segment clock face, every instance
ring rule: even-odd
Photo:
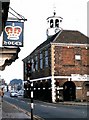
[[[59,28],[48,28],[46,32],[47,37],[48,36],[52,36],[61,31],[63,29]]]
[[[55,29],[55,33],[59,32],[61,30],[57,28]]]

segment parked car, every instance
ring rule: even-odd
[[[18,96],[23,96],[24,94],[24,90],[19,90],[18,92]]]
[[[18,97],[18,93],[16,91],[12,91],[11,93],[10,91],[10,97]]]

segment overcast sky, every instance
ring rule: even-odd
[[[19,58],[9,66],[6,67],[4,71],[0,71],[1,78],[5,79],[7,83],[11,82],[9,81],[15,78],[19,79],[23,79],[23,64],[22,59],[24,58],[32,52],[36,47],[47,39],[46,32],[47,27],[47,23],[46,18],[52,15],[53,15],[54,7],[55,5],[56,9],[56,14],[57,16],[61,16],[63,18],[62,27],[65,30],[77,30],[84,34],[85,35],[87,35],[87,4],[88,0],[10,0],[10,5],[15,11],[24,16],[27,20],[24,24],[24,47],[22,47],[20,53],[18,54]],[[0,46],[2,43],[2,39],[0,36]],[[11,16],[10,13],[9,16]]]

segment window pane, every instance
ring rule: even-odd
[[[38,62],[36,62],[35,69],[38,70]]]
[[[40,59],[40,67],[42,70],[43,66],[43,59]]]
[[[48,67],[48,57],[45,57],[45,67]]]
[[[45,53],[45,57],[48,56],[48,51],[46,49]]]
[[[40,59],[42,59],[42,53],[40,53]]]

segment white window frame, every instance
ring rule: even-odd
[[[81,55],[77,55],[76,53],[75,58],[75,60],[81,60]]]

